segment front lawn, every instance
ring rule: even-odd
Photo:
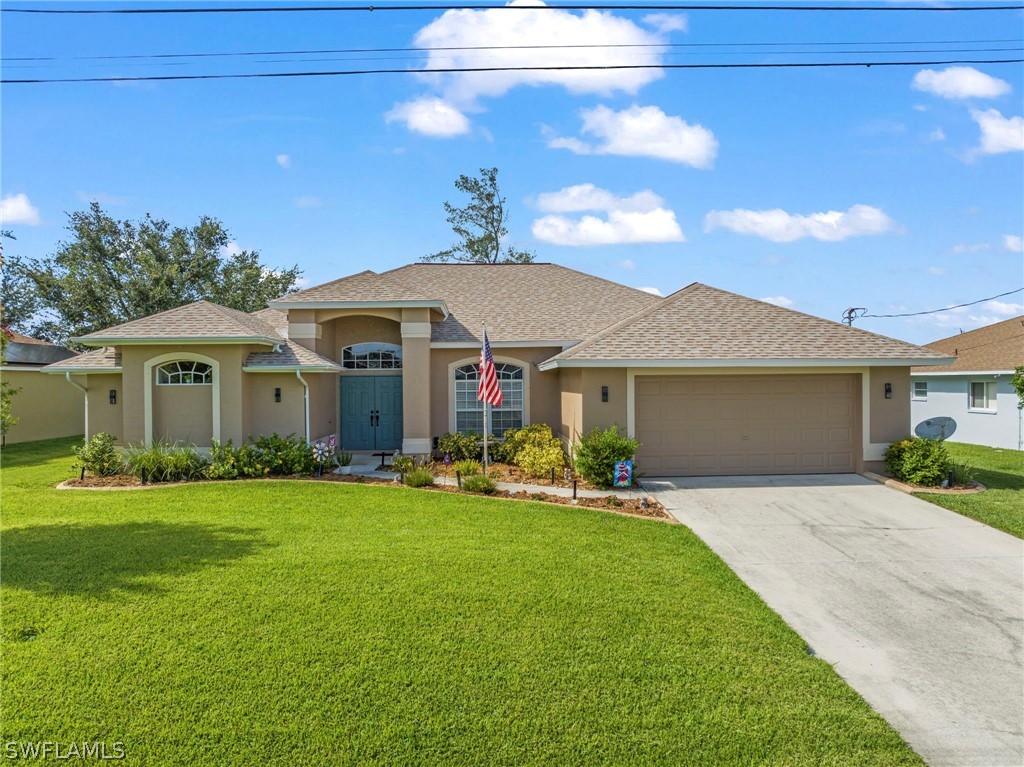
[[[50,486],[71,475],[70,439],[5,448],[2,474],[2,738],[9,741],[123,741],[131,765],[449,764],[454,765],[921,765],[921,761],[893,730],[686,528],[583,509],[341,483],[257,481],[126,491],[55,491]]]
[[[995,527],[1019,538],[1024,538],[1024,451],[1000,449],[947,441],[946,446],[951,457],[955,461],[968,463],[976,469],[976,479],[988,488],[985,492],[973,495],[947,495],[919,494],[918,497]]]

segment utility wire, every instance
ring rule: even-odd
[[[148,14],[326,12],[425,11],[471,10],[542,11],[547,10],[572,10],[743,11],[855,12],[966,12],[1024,10],[1024,5],[911,6],[795,5],[673,4],[601,4],[509,5],[487,3],[474,5],[460,4],[402,5],[395,4],[355,6],[239,7],[181,8],[75,9],[1,8],[4,13],[75,15]]]
[[[38,79],[0,79],[0,84],[33,84],[56,83],[168,81],[273,78],[322,77],[387,74],[472,73],[518,71],[587,71],[656,69],[679,70],[801,68],[829,68],[927,66],[962,64],[1007,64],[1024,63],[1024,58],[1008,59],[962,59],[902,61],[816,62],[673,64],[629,64],[546,66],[446,67],[415,69],[378,69],[253,73],[174,75],[163,75],[116,77],[93,77]]]
[[[1023,287],[994,296],[939,309],[897,314],[874,314],[862,313],[853,315],[850,319],[869,318],[895,318],[919,316],[944,312],[975,305],[1024,291]],[[866,311],[861,309],[852,309],[847,312],[854,311]]]
[[[973,45],[1022,42],[1020,38],[1001,38],[1003,39],[959,40],[867,41],[859,42],[842,41],[826,42],[802,41],[789,42],[763,41],[712,43],[659,43],[609,44],[605,43],[585,44],[445,46],[427,47],[390,47],[224,52],[174,53],[149,54],[70,56],[0,57],[0,61],[118,60],[180,58],[229,57],[369,53],[501,50],[570,49],[698,48],[721,47],[781,47],[804,46],[810,47],[880,45]]]

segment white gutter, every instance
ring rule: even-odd
[[[186,344],[207,345],[258,344],[270,346],[278,346],[284,343],[284,339],[276,339],[265,336],[169,336],[147,337],[106,337],[93,335],[73,338],[70,340],[91,346],[156,345],[179,345]]]
[[[284,372],[301,371],[309,373],[321,373],[342,372],[341,366],[304,366],[288,365],[280,366],[258,365],[252,366],[243,366],[241,371],[251,373],[277,373]]]
[[[78,374],[94,374],[117,373],[122,372],[122,367],[70,367],[62,366],[56,369],[49,369],[53,366],[47,366],[39,371],[48,374],[63,374],[67,373]]]
[[[71,371],[67,371],[65,376],[67,381],[79,389],[84,393],[84,417],[85,421],[84,425],[85,435],[85,439],[89,440],[89,405],[88,388],[73,380]]]
[[[996,377],[1003,375],[1010,375],[1014,372],[1011,370],[969,370],[947,371],[935,370],[937,371],[911,371],[911,377],[920,377],[925,376],[929,377],[938,376],[973,376],[990,375]]]
[[[657,360],[641,359],[583,359],[579,358],[557,359],[550,359],[538,364],[538,369],[542,371],[558,368],[586,368],[609,367],[647,368],[758,367],[796,367],[899,366],[944,365],[954,361],[955,357],[939,358],[744,358],[661,359]]]
[[[307,446],[310,444],[310,426],[309,403],[309,391],[308,382],[302,376],[302,371],[296,368],[295,373],[297,378],[304,388],[304,429],[305,439]]]

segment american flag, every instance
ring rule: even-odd
[[[502,392],[497,378],[493,356],[486,331],[484,331],[484,336],[479,369],[479,379],[477,399],[489,403],[493,406],[498,407],[503,403]]]

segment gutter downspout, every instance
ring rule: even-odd
[[[297,378],[304,388],[304,419],[305,439],[307,446],[310,444],[310,427],[309,404],[309,391],[308,382],[302,377],[301,370],[297,369],[295,371]]]
[[[84,393],[84,419],[85,439],[89,440],[89,405],[88,388],[73,380],[71,371],[66,371],[66,380]]]

